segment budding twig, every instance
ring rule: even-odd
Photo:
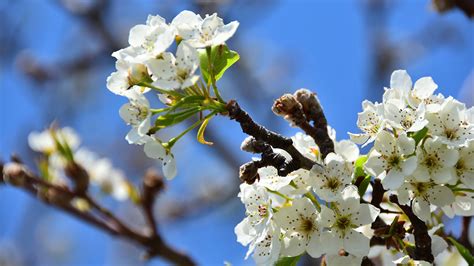
[[[309,170],[315,165],[315,163],[301,154],[293,145],[292,139],[288,138],[269,130],[253,121],[253,120],[248,114],[248,113],[241,109],[237,102],[234,99],[228,102],[226,107],[230,119],[235,120],[239,123],[244,133],[254,137],[257,141],[261,141],[275,148],[283,149],[291,155],[292,159],[291,161],[287,163],[281,169],[280,165],[274,165],[279,171],[279,175],[286,175],[291,172],[301,168]]]

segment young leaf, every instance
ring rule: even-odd
[[[448,237],[448,239],[457,249],[461,255],[466,261],[468,264],[469,265],[474,265],[474,258],[473,254],[471,254],[469,250],[461,244],[451,237]]]
[[[296,266],[301,256],[296,256],[294,257],[284,257],[280,259],[276,262],[275,266]]]
[[[209,122],[212,118],[214,116],[209,116],[211,117],[206,118],[201,125],[198,131],[197,136],[198,141],[202,144],[209,145],[213,145],[213,143],[211,142],[206,141],[204,137],[204,133],[207,126]]]
[[[369,175],[367,175],[360,184],[358,188],[358,191],[361,198],[364,195],[368,188],[369,183],[370,185],[371,176]]]
[[[228,49],[227,45],[220,45],[216,46],[213,46],[210,53],[211,57],[210,60],[208,57],[206,50],[200,51],[200,66],[202,75],[206,83],[211,83],[211,69],[209,64],[209,60],[210,61],[212,65],[212,73],[214,73],[215,81],[219,80],[227,69],[240,59],[239,53]]]
[[[360,156],[355,162],[354,177],[356,178],[361,176],[365,176],[367,175],[364,170],[363,167],[366,162],[368,158],[367,155],[362,155],[364,156]]]
[[[418,144],[426,135],[428,131],[428,128],[426,127],[417,132],[412,135],[412,137],[415,141],[416,145],[418,145]]]
[[[183,121],[199,112],[200,108],[199,107],[195,107],[176,113],[171,113],[161,116],[158,117],[155,121],[155,128],[160,129],[168,127],[174,125]]]

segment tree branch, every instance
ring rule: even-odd
[[[428,233],[428,229],[425,223],[415,215],[410,206],[402,205],[400,204],[396,195],[391,195],[389,200],[393,203],[398,205],[408,217],[413,227],[413,232],[415,239],[415,247],[413,255],[409,255],[415,260],[423,260],[428,262],[433,263],[434,259],[431,249],[431,238]]]
[[[26,166],[16,162],[5,165],[0,164],[2,171],[2,181],[12,185],[27,192],[35,198],[38,199],[48,205],[63,211],[92,226],[108,234],[133,242],[146,250],[146,258],[150,258],[159,256],[173,264],[180,265],[196,265],[190,257],[168,245],[158,233],[156,226],[156,222],[151,211],[151,207],[146,209],[146,215],[152,234],[147,235],[137,232],[129,227],[111,212],[102,206],[86,193],[79,193],[66,187],[50,183],[27,170]],[[80,199],[85,200],[98,215],[88,210],[84,211],[79,209],[72,204],[72,199]]]

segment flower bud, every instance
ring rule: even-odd
[[[253,136],[249,136],[242,142],[241,146],[241,150],[244,151],[251,153],[263,153],[269,149],[270,149],[271,152],[271,147],[263,142],[263,141],[256,140]]]
[[[74,191],[79,194],[83,194],[87,191],[89,184],[89,176],[86,170],[80,165],[73,161],[71,162],[70,162],[66,165],[65,170],[66,175],[70,177],[73,181],[75,186]]]
[[[42,198],[47,202],[53,205],[61,206],[65,206],[69,205],[73,198],[71,195],[67,194],[55,189],[45,189],[44,191],[40,192],[38,196]],[[63,185],[57,185],[66,189],[67,189],[67,186]]]
[[[248,184],[253,184],[258,178],[259,180],[258,169],[258,168],[254,162],[248,162],[240,167],[239,172],[239,177],[242,181],[247,183]]]
[[[283,116],[293,113],[295,110],[303,108],[301,106],[301,105],[292,94],[285,94],[275,101],[272,110],[276,115]]]
[[[147,82],[151,80],[151,78],[148,72],[148,70],[146,66],[142,64],[133,64],[128,70],[128,81],[130,86],[138,85],[139,83],[143,82]]]
[[[12,163],[7,163],[3,168],[3,178],[4,182],[8,182],[10,184],[14,186],[24,186],[26,182],[25,171],[24,167],[20,164],[15,162],[10,162]]]
[[[316,114],[322,111],[321,108],[319,100],[316,94],[306,89],[298,89],[294,94],[295,97],[298,102],[302,105],[303,111],[309,119],[310,118],[311,118]]]

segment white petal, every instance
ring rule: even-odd
[[[306,249],[307,253],[312,257],[315,258],[319,258],[324,252],[326,243],[323,244],[319,235],[319,232],[315,232],[311,237],[311,238]]]
[[[397,143],[400,150],[403,155],[408,155],[412,154],[415,150],[415,140],[412,138],[406,137],[408,136],[404,133],[400,134],[397,140]]]
[[[433,95],[434,91],[438,88],[438,85],[435,83],[431,77],[423,77],[416,81],[413,89],[413,93],[419,98],[422,99],[426,99],[430,96]]]
[[[132,46],[138,46],[142,45],[145,41],[146,35],[150,28],[146,25],[140,25],[142,24],[138,25],[137,25],[131,28],[129,35],[129,44]]]
[[[164,176],[168,179],[173,179],[177,174],[177,170],[176,161],[172,155],[168,155],[163,159],[162,168]]]
[[[426,222],[430,220],[431,216],[430,206],[429,202],[419,197],[416,197],[412,202],[412,209],[415,215],[419,217],[422,220]]]
[[[359,232],[354,230],[350,230],[346,235],[343,241],[343,245],[345,250],[351,254],[358,256],[365,256],[369,253],[370,247],[369,242],[371,241],[366,236]]]
[[[433,235],[431,236],[432,242],[431,248],[433,256],[435,257],[448,248],[448,245],[446,241],[441,237],[437,235]]]
[[[217,30],[216,34],[213,40],[213,45],[217,45],[222,44],[232,37],[235,33],[239,25],[239,22],[235,21],[232,22],[222,27],[221,27]]]
[[[335,212],[324,205],[321,205],[321,214],[320,212],[321,221],[320,219],[321,226],[326,227],[330,227],[335,223],[336,219]]]
[[[391,77],[390,86],[392,88],[399,89],[405,92],[408,92],[412,87],[412,81],[410,77],[407,72],[408,71],[402,70],[397,70],[392,73]]]
[[[162,144],[157,141],[153,140],[146,142],[144,146],[144,151],[146,155],[150,158],[155,159],[159,159],[163,160],[166,155],[166,151]]]
[[[356,144],[351,141],[347,140],[343,140],[341,141],[336,143],[335,148],[335,152],[340,155],[344,157],[347,161],[352,162],[356,160],[359,156],[359,150]]]
[[[330,254],[338,254],[341,248],[343,248],[343,242],[342,238],[340,238],[338,234],[332,232],[326,231],[321,233],[321,237],[320,238],[322,243],[324,243],[325,253]]]
[[[380,210],[376,207],[370,204],[361,204],[359,210],[353,214],[352,219],[352,223],[358,226],[360,226],[370,224],[375,221],[380,212]]]
[[[444,207],[442,206],[448,205],[454,202],[455,198],[453,192],[449,188],[445,186],[441,186],[437,185],[437,186],[432,187],[428,192],[429,201],[433,204],[439,207]]]

